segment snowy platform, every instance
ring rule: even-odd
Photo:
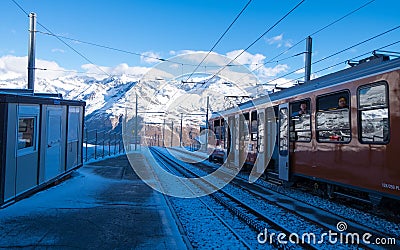
[[[58,185],[43,191],[0,210],[0,248],[55,248],[70,249],[74,248],[107,249],[183,249],[187,248],[172,214],[163,195],[155,191],[142,182],[134,172],[130,166],[126,156],[121,156],[116,158],[88,164],[72,173],[72,177]],[[141,153],[134,153],[133,157],[137,158],[136,164],[148,164]]]

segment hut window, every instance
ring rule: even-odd
[[[79,129],[80,125],[79,108],[75,107],[69,107],[68,124],[68,142],[74,141],[78,141]]]
[[[35,146],[34,139],[35,141],[35,118],[31,117],[29,118],[21,118],[19,119],[18,128],[18,149],[30,148]]]

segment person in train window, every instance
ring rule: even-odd
[[[307,103],[305,102],[301,102],[300,105],[300,110],[298,112],[294,112],[293,115],[294,116],[300,116],[306,114],[308,114],[309,113],[307,109]]]
[[[338,105],[337,109],[348,108],[347,101],[345,97],[341,96],[338,100]]]

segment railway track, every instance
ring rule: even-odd
[[[318,249],[317,247],[307,242],[299,242],[299,244],[294,244],[288,241],[284,244],[275,238],[273,237],[268,237],[264,233],[268,232],[271,236],[280,234],[289,235],[291,234],[291,230],[283,225],[279,224],[275,220],[270,218],[267,214],[256,207],[250,205],[235,195],[223,190],[220,190],[208,196],[213,199],[225,208],[242,220],[254,233],[253,245],[256,244],[255,248],[264,247],[262,244],[268,243],[279,249],[291,249],[295,248]],[[200,177],[201,176],[182,165],[178,162],[165,155],[159,150],[153,148],[151,151],[157,157],[157,161],[160,162],[171,171],[171,166],[174,166],[174,172],[178,171],[181,175],[192,178]],[[197,187],[200,188],[209,189],[209,186],[214,184],[204,181],[204,187]],[[208,204],[205,204],[209,209],[215,211],[215,208],[209,207]],[[246,245],[251,249],[251,242]],[[233,232],[236,236],[239,233]],[[230,226],[228,227],[232,228],[235,226]],[[224,224],[228,224],[226,221]]]
[[[257,207],[260,207],[264,211],[269,211],[267,215],[263,212],[258,214],[257,217],[269,222],[273,226],[277,227],[284,218],[279,214],[290,214],[286,220],[293,220],[304,224],[304,228],[310,233],[310,228],[318,236],[328,232],[335,234],[346,236],[356,234],[361,237],[367,233],[372,235],[369,239],[370,242],[374,242],[378,239],[392,239],[393,237],[384,232],[366,226],[321,208],[309,204],[305,202],[283,194],[254,183],[250,184],[242,178],[235,178],[226,189],[230,191],[220,191],[225,193],[224,195],[233,197],[239,206],[245,206],[247,201],[241,201],[230,194],[245,193],[254,203],[258,203]],[[296,232],[298,236],[307,232],[298,231],[298,227],[286,228],[281,226],[281,231],[288,235],[293,234],[290,232]],[[381,249],[380,246],[359,240],[357,246],[369,249]],[[216,170],[208,165],[199,163],[195,165],[207,174]],[[339,226],[346,228],[345,232],[340,230]],[[260,209],[249,208],[251,210],[259,212]],[[170,156],[163,156],[171,162]],[[399,247],[399,244],[393,246],[393,248]],[[175,164],[180,161],[174,161]],[[311,245],[307,247],[316,247]],[[348,246],[356,246],[354,245],[345,245]],[[185,167],[188,168],[186,162]],[[199,174],[204,176],[204,173]]]
[[[248,249],[253,249],[253,248],[240,234],[233,226],[231,226],[229,222],[221,216],[220,215],[216,209],[215,209],[203,198],[199,198],[198,200],[206,209],[212,213],[212,215],[216,217],[230,232],[237,240],[240,244],[234,244],[237,245],[242,245]],[[172,165],[170,161],[167,160],[163,154],[153,148],[151,150],[152,154],[156,157],[157,162],[162,165],[163,168],[175,174],[180,174],[182,177],[182,171],[181,171]],[[188,189],[192,189],[194,188],[186,184],[184,184]]]

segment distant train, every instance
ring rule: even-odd
[[[211,160],[227,161],[237,166],[245,165],[263,173],[267,178],[274,178],[283,182],[290,183],[301,177],[319,184],[330,195],[339,190],[358,190],[374,203],[378,203],[383,196],[400,200],[400,58],[391,60],[385,55],[376,55],[355,66],[271,94],[267,97],[263,97],[241,104],[237,107],[214,113],[209,122],[210,128],[214,131],[217,141],[217,146],[210,157]]]

